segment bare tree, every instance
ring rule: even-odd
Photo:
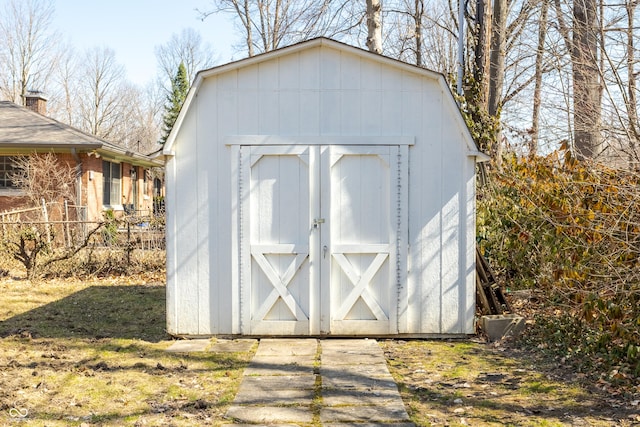
[[[47,114],[63,122],[72,126],[79,127],[77,100],[78,89],[79,83],[77,73],[79,65],[79,61],[76,53],[72,46],[66,46],[62,51],[57,64],[52,74],[51,83],[47,92],[49,99],[47,106]]]
[[[366,0],[366,10],[368,34],[366,45],[371,52],[382,54],[382,18],[381,20],[382,9],[381,0]]]
[[[56,49],[59,38],[59,34],[51,29],[52,18],[54,11],[53,3],[49,0],[6,0],[0,15],[0,92],[3,97],[18,104],[24,105],[26,92],[31,89],[40,90],[46,90],[49,75],[56,62]]]
[[[598,14],[598,5],[596,0],[574,0],[573,11],[573,43],[571,51],[573,70],[574,117],[574,141],[577,158],[592,158],[597,156],[601,139],[600,135],[602,91],[598,57],[600,25]]]
[[[39,206],[42,200],[48,203],[60,201],[62,199],[75,200],[75,168],[67,163],[60,160],[55,154],[51,153],[38,154],[34,153],[32,155],[16,157],[14,161],[14,170],[11,175],[11,179],[15,184],[17,188],[21,189],[30,201],[32,206]]]
[[[116,62],[114,51],[108,48],[94,48],[86,51],[83,62],[84,67],[80,76],[78,105],[79,109],[81,129],[99,137],[113,140],[118,121],[127,116],[125,110],[129,107],[123,96],[131,87],[126,87],[125,72],[124,67]]]
[[[40,268],[53,263],[70,258],[87,246],[92,235],[102,228],[102,223],[84,233],[84,237],[68,242],[65,248],[60,250],[55,250],[53,243],[56,237],[54,226],[49,220],[52,213],[55,218],[63,218],[64,204],[59,202],[66,200],[74,200],[76,191],[74,183],[76,178],[76,171],[75,167],[60,159],[55,153],[50,152],[42,154],[34,153],[30,155],[16,158],[14,171],[11,177],[13,181],[26,195],[32,206],[42,206],[44,213],[47,206],[47,215],[43,215],[43,219],[28,220],[18,225],[10,232],[4,234],[0,243],[7,247],[12,257],[23,264],[29,279],[34,278],[38,273]],[[57,212],[48,211],[53,207]]]
[[[638,51],[637,40],[640,23],[637,14],[638,0],[626,0],[610,3],[592,0],[495,0],[491,25],[481,25],[488,3],[477,0],[466,4],[467,25],[465,60],[467,75],[475,74],[476,80],[488,79],[488,87],[473,88],[483,94],[479,107],[486,102],[487,113],[500,117],[501,141],[508,141],[510,147],[521,147],[531,154],[548,152],[565,139],[570,140],[579,158],[598,156],[602,147],[610,147],[599,158],[606,162],[614,153],[619,165],[622,159],[634,169],[640,162],[640,146],[638,114]],[[426,2],[423,14],[415,0],[387,0],[384,4],[384,51],[388,55],[451,75],[455,70],[456,2],[436,4]],[[482,28],[491,27],[492,49],[484,49]],[[421,40],[423,48],[418,56],[416,40]]]
[[[149,153],[158,149],[159,129],[157,99],[153,97],[159,90],[148,89],[144,90],[128,82],[123,82],[113,94],[118,100],[114,107],[111,119],[104,122],[109,125],[104,128],[108,130],[108,140],[135,151]]]
[[[159,142],[161,133],[163,108],[166,97],[164,93],[157,85],[150,84],[143,90],[138,90],[133,103],[134,109],[131,118],[132,123],[127,127],[128,131],[127,140],[128,141],[125,145],[139,152],[149,154],[161,148]]]
[[[116,62],[114,52],[107,48],[95,48],[88,51],[80,58],[69,47],[61,58],[52,79],[54,91],[50,93],[48,113],[57,120],[132,150],[149,153],[157,150],[161,121],[161,111],[165,96],[161,87],[155,82],[149,83],[147,87],[142,89],[126,80],[123,67]]]
[[[558,21],[558,28],[564,40],[571,57],[572,73],[574,137],[574,148],[577,158],[581,159],[597,157],[600,149],[601,135],[601,113],[602,91],[600,76],[598,48],[599,44],[600,24],[597,0],[573,0],[571,29],[566,22],[560,0],[555,0],[554,4]]]
[[[423,27],[422,35],[423,35],[422,41],[423,51],[421,64],[426,67],[442,73],[448,75],[455,72],[457,64],[457,24],[452,2],[442,4],[427,2],[425,8],[422,12],[420,23]],[[386,32],[390,32],[387,27]],[[418,64],[417,57],[416,64]]]
[[[492,20],[491,7],[491,2],[487,0],[475,0],[476,10],[475,16],[476,36],[475,56],[474,77],[480,88],[481,101],[486,103],[486,98],[491,86],[488,82],[487,66],[490,62],[489,59],[491,56],[491,66],[495,68],[497,65],[494,61],[496,60],[493,42],[496,30],[496,22]],[[494,0],[494,11],[498,4],[503,3],[506,5],[506,0]],[[503,62],[502,67],[505,67]]]
[[[535,62],[535,83],[533,98],[531,136],[529,144],[529,155],[532,157],[536,155],[538,149],[539,127],[541,103],[542,81],[544,71],[543,68],[543,56],[545,51],[544,47],[546,38],[548,18],[548,0],[541,0],[541,6],[538,33],[538,38]]]
[[[156,46],[155,52],[158,64],[161,82],[163,87],[168,94],[171,89],[171,82],[180,63],[183,63],[186,69],[188,81],[192,83],[197,72],[210,67],[214,65],[215,56],[212,47],[207,43],[203,43],[201,35],[192,28],[185,28],[179,34],[174,32],[168,42],[162,45]]]
[[[347,0],[211,0],[211,7],[206,10],[198,10],[202,19],[206,19],[210,15],[216,13],[230,13],[238,19],[238,24],[243,41],[241,45],[241,50],[246,50],[248,56],[270,51],[284,46],[322,35],[332,37],[347,33],[352,29],[358,26],[361,21],[353,11],[355,2]]]
[[[448,75],[455,70],[457,44],[456,25],[445,2],[426,2],[422,0],[389,0],[381,4],[381,21],[383,21],[382,42],[382,48],[385,55],[437,71]],[[363,36],[365,40],[368,35],[368,28],[364,19],[365,27]],[[355,17],[359,16],[357,10],[352,10],[351,14]],[[350,22],[355,24],[358,20],[354,19]],[[353,40],[354,44],[359,44],[357,40]],[[367,14],[364,9],[365,19]]]
[[[635,36],[634,32],[635,20],[635,10],[640,3],[638,0],[627,0],[625,6],[627,17],[627,27],[626,31],[627,43],[627,62],[626,60],[628,82],[627,89],[627,96],[626,103],[631,131],[631,148],[636,158],[630,156],[632,161],[638,162],[637,154],[635,149],[640,140],[640,132],[638,120],[638,104],[636,79],[638,74],[635,71],[636,62],[635,55]]]
[[[640,154],[637,147],[640,143],[640,124],[638,121],[638,100],[636,80],[637,76],[635,69],[636,65],[635,52],[635,41],[636,35],[634,34],[635,20],[635,10],[640,3],[638,0],[626,0],[625,8],[627,15],[627,25],[626,32],[627,52],[626,71],[628,80],[627,87],[627,93],[625,99],[625,105],[627,110],[629,126],[629,148],[628,159],[631,167],[638,169],[640,162]]]
[[[507,0],[494,0],[491,30],[491,49],[489,65],[489,83],[487,105],[488,112],[491,116],[495,117],[499,114],[499,110],[502,99],[503,82],[505,71],[505,65],[507,30]]]

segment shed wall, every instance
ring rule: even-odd
[[[233,189],[237,185],[239,150],[224,143],[231,136],[254,135],[289,136],[293,144],[297,137],[322,137],[323,144],[331,145],[344,137],[405,136],[415,138],[415,144],[408,148],[409,165],[408,208],[409,212],[408,271],[405,294],[409,304],[398,316],[402,321],[399,332],[414,334],[456,334],[473,332],[474,299],[475,171],[474,159],[467,155],[467,139],[450,96],[437,78],[322,45],[234,69],[205,78],[193,99],[175,140],[175,156],[167,163],[168,203],[168,327],[170,333],[186,335],[234,334],[239,332],[238,245],[237,201],[232,199]]]

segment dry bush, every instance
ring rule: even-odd
[[[72,258],[90,243],[94,234],[98,233],[103,227],[103,223],[97,223],[78,236],[74,236],[73,241],[65,245],[56,244],[55,228],[46,223],[39,222],[35,223],[14,224],[10,226],[5,225],[0,242],[0,248],[7,256],[21,263],[25,270],[28,279],[33,279],[43,274],[46,269],[55,264]]]
[[[163,274],[165,269],[165,250],[144,250],[136,249],[129,251],[121,249],[98,247],[85,247],[75,257],[53,264],[48,265],[42,272],[46,278],[74,277],[79,278],[96,276],[101,277],[113,275],[133,275],[143,273],[152,273]]]
[[[76,170],[53,153],[49,153],[37,154],[35,153],[28,156],[15,157],[14,164],[15,168],[10,177],[16,186],[25,192],[31,203],[31,206],[40,206],[41,201],[50,202],[58,201],[62,199],[71,200],[75,200],[75,180]]]
[[[527,159],[511,155],[504,158],[502,170],[491,172],[488,183],[481,189],[478,207],[478,233],[480,246],[506,286],[515,289],[529,288],[541,295],[548,310],[537,319],[540,347],[554,347],[567,358],[576,361],[585,372],[595,369],[617,381],[628,382],[640,376],[640,176],[635,172],[616,170],[592,162],[576,162],[563,152],[556,152],[546,157]]]

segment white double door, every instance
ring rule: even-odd
[[[399,146],[243,146],[240,150],[240,215],[242,224],[240,236],[240,292],[242,333],[256,335],[368,335],[396,333],[401,259],[398,237],[406,223],[401,200],[402,172],[399,166]]]

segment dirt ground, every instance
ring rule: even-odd
[[[222,425],[227,422],[224,415],[235,394],[243,372],[255,350],[228,354],[208,353],[173,354],[165,351],[174,341],[165,332],[164,287],[161,276],[139,275],[135,277],[114,277],[88,280],[62,279],[33,282],[11,277],[0,279],[0,425],[43,426],[160,426]],[[417,426],[623,426],[640,425],[640,409],[638,400],[599,389],[566,366],[543,358],[512,343],[487,343],[478,338],[458,341],[416,340],[380,340],[390,369],[396,380],[411,418]]]

